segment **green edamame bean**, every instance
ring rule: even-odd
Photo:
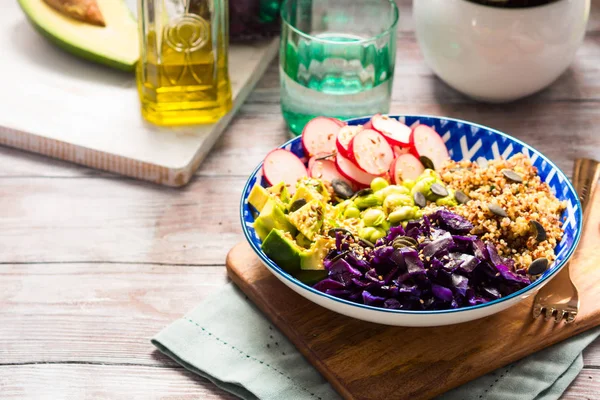
[[[374,208],[366,210],[363,214],[362,219],[366,227],[367,226],[373,226],[373,227],[381,225],[385,220],[385,214],[382,210]]]
[[[358,197],[354,200],[354,204],[357,208],[361,209],[365,209],[381,205],[381,203],[378,197],[374,194],[369,194],[369,195]]]
[[[417,180],[421,179],[422,178],[433,177],[437,180],[440,180],[441,178],[440,174],[436,171],[431,169],[425,169],[423,173],[421,174]]]
[[[384,230],[386,232],[388,232],[391,226],[389,222],[386,220],[384,220],[382,224],[378,227]]]
[[[403,187],[404,187],[410,191],[414,186],[416,182],[414,180],[408,179],[404,179],[402,183]]]
[[[397,185],[390,185],[376,192],[375,195],[376,195],[380,198],[382,203],[389,195],[394,194],[405,194],[409,195],[410,194],[410,190],[409,190],[403,186]]]
[[[448,196],[440,198],[439,198],[435,201],[437,206],[441,206],[454,207],[458,205],[458,203],[455,197],[455,191],[449,188],[447,188],[448,194]]]
[[[383,203],[384,210],[389,214],[397,208],[403,206],[413,206],[414,202],[411,196],[406,194],[391,194],[387,196]]]
[[[373,191],[376,192],[385,188],[389,186],[389,184],[384,178],[378,177],[374,179],[371,182],[370,186]]]
[[[419,219],[423,218],[424,214],[424,211],[420,208],[415,211],[414,219]]]
[[[396,209],[396,210],[389,214],[388,219],[389,222],[396,225],[403,221],[406,221],[414,218],[416,212],[415,207],[411,206],[403,206]]]
[[[348,206],[344,212],[344,216],[346,219],[353,218],[359,218],[360,216],[360,211],[357,207],[353,206]]]
[[[377,232],[377,228],[371,227],[366,227],[359,229],[358,235],[362,238],[370,241],[371,235],[376,232]]]
[[[374,243],[378,240],[386,236],[386,231],[380,228],[377,228],[370,236],[370,237],[368,240]]]
[[[414,186],[411,190],[411,194],[413,194],[417,192],[420,192],[424,194],[426,198],[430,198],[432,193],[431,191],[431,187],[435,182],[436,184],[436,179],[433,177],[426,177],[422,178],[420,177],[416,182]]]

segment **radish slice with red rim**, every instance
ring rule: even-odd
[[[444,163],[450,159],[450,157],[446,146],[440,135],[435,130],[428,126],[424,125],[418,125],[413,130],[411,137],[411,143],[413,147],[413,152],[416,157],[424,156],[430,159],[437,170],[441,169]]]
[[[360,187],[365,187],[369,186],[371,182],[376,176],[367,173],[363,171],[353,163],[353,162],[339,154],[336,157],[336,166],[341,175],[355,184]]]
[[[391,117],[378,114],[372,118],[373,129],[382,134],[391,145],[403,146],[406,147],[410,145],[411,130],[408,126]]]
[[[401,155],[404,154],[409,154],[410,152],[410,148],[408,147],[392,146],[393,150],[396,157]]]
[[[284,182],[290,192],[291,193],[295,193],[297,181],[308,176],[307,170],[302,161],[295,155],[289,151],[282,149],[276,149],[269,153],[264,160],[263,167],[263,174],[265,178],[270,185],[275,185]]]
[[[351,141],[359,132],[363,130],[363,126],[357,126],[347,125],[340,129],[337,135],[336,144],[338,152],[347,158],[352,158],[349,147]]]
[[[372,130],[363,130],[356,135],[352,140],[350,144],[350,149],[353,156],[353,160],[358,167],[369,174],[378,176],[383,174],[389,170],[390,165],[394,158],[394,154],[392,148],[383,136],[376,131]]]
[[[310,157],[316,154],[323,153],[331,153],[335,152],[337,135],[341,127],[345,125],[343,122],[333,118],[323,117],[316,117],[307,123],[302,133],[302,142],[306,155]]]
[[[309,160],[308,168],[310,177],[326,181],[331,182],[335,179],[339,179],[347,183],[348,185],[353,186],[353,182],[342,175],[338,170],[335,162],[333,158],[320,158],[327,155],[316,155]]]
[[[400,184],[403,180],[408,179],[415,180],[423,173],[425,169],[420,161],[414,155],[410,154],[404,154],[399,156],[398,156],[392,165],[390,172],[391,178],[394,184]]]

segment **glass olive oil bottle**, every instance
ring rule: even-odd
[[[227,0],[138,0],[141,53],[137,68],[137,81],[143,117],[148,121],[160,125],[175,125],[213,123],[217,121],[230,110],[232,105],[230,81],[228,71],[228,15]]]

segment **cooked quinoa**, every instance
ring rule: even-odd
[[[555,260],[554,248],[560,241],[563,233],[561,215],[567,204],[555,198],[546,182],[542,182],[529,158],[522,154],[518,154],[507,160],[489,160],[487,167],[482,167],[478,163],[465,161],[447,163],[440,172],[442,180],[452,189],[461,190],[472,199],[468,202],[453,208],[452,211],[470,220],[474,226],[473,234],[479,235],[483,241],[489,241],[495,244],[500,254],[513,259],[517,269],[526,268],[535,259],[545,257],[551,262]],[[546,231],[547,239],[537,243],[534,227],[529,223],[533,220],[539,222]],[[503,175],[505,170],[515,172],[522,177],[522,183],[509,180]],[[506,212],[507,217],[498,216],[488,209],[488,204],[496,204]]]

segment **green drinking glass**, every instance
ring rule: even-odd
[[[286,0],[281,7],[282,25],[280,56],[281,101],[282,113],[291,132],[299,136],[308,120],[320,115],[344,119],[379,113],[389,113],[396,52],[396,35],[399,12],[394,0],[363,0],[359,2],[346,0]]]

